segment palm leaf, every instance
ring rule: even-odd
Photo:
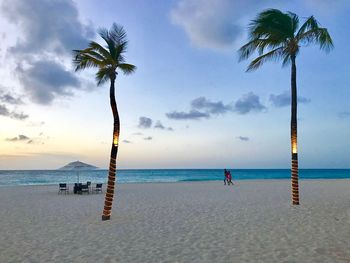
[[[296,35],[297,38],[300,38],[300,34],[301,35],[307,31],[319,28],[319,24],[317,20],[312,16],[310,16],[304,23],[300,28],[297,34]]]
[[[108,59],[112,57],[111,56],[109,52],[102,46],[98,43],[93,41],[89,43],[89,47],[93,50],[99,53],[104,59]]]
[[[75,71],[83,70],[83,69],[95,67],[101,67],[102,64],[103,66],[103,61],[100,60],[93,56],[88,53],[84,52],[84,50],[73,50],[75,57],[74,55],[73,63],[75,66]]]
[[[249,65],[246,72],[255,70],[261,66],[267,61],[272,60],[277,60],[281,58],[283,54],[283,47],[279,47],[258,57],[252,61]]]
[[[104,68],[100,68],[96,74],[95,79],[96,77],[97,85],[99,86],[103,84],[109,80],[110,79],[110,75],[113,74],[114,70],[108,67]]]
[[[287,14],[282,13],[280,10],[274,9],[269,9],[260,13],[256,19],[251,22],[250,27],[250,34],[249,32],[250,37],[254,39],[259,38],[272,38],[276,40],[279,39],[285,39],[289,37],[293,36],[293,32],[292,23],[291,17]]]
[[[121,63],[123,64],[119,64],[118,67],[119,68],[121,69],[124,74],[128,75],[132,73],[136,70],[136,66],[132,65],[133,64]]]
[[[307,45],[314,44],[318,44],[321,50],[326,50],[324,51],[329,52],[334,46],[333,41],[329,34],[327,29],[325,28],[314,28],[316,29],[311,29],[299,35],[298,38],[299,42]]]

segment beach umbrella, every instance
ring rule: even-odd
[[[74,161],[76,162],[72,162],[66,165],[59,169],[61,170],[65,170],[76,171],[77,179],[78,184],[79,182],[80,176],[80,172],[83,171],[98,169],[96,168],[98,167],[88,164],[78,161]]]

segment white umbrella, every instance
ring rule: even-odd
[[[98,169],[96,168],[98,167],[88,164],[78,161],[74,161],[76,162],[72,162],[66,165],[59,169],[62,170],[67,170],[76,171],[77,173],[77,180],[79,184],[79,172],[82,171]]]

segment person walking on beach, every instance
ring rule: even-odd
[[[230,185],[230,184],[233,185],[231,172],[229,171],[227,171],[227,184]]]
[[[225,168],[224,171],[224,184],[225,186],[227,182],[228,184],[228,172]]]

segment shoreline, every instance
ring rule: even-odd
[[[141,184],[139,185],[148,184],[162,184],[195,183],[204,183],[223,182],[223,180],[219,180],[216,179],[212,180],[192,180],[194,181],[188,180],[181,181],[165,182],[116,182],[116,185],[130,185]],[[268,181],[269,182],[274,181],[278,182],[279,181],[285,181],[292,180],[289,178],[282,178],[278,179],[272,178],[270,179],[268,178],[264,179],[240,179],[234,180],[233,178],[233,183],[238,182],[244,182],[248,181],[257,182],[264,182]],[[312,178],[299,178],[299,182],[310,181],[336,181],[338,180],[343,181],[347,181],[347,179],[350,183],[350,178],[316,178],[318,179]],[[60,183],[54,183],[50,184],[29,184],[7,185],[0,185],[0,188],[5,187],[26,187],[39,186],[37,187],[44,186],[56,186]],[[74,183],[66,183],[70,186],[74,186]],[[103,186],[105,187],[107,183],[108,182],[103,182]],[[93,185],[96,182],[92,182]],[[64,183],[66,182],[61,182]]]

